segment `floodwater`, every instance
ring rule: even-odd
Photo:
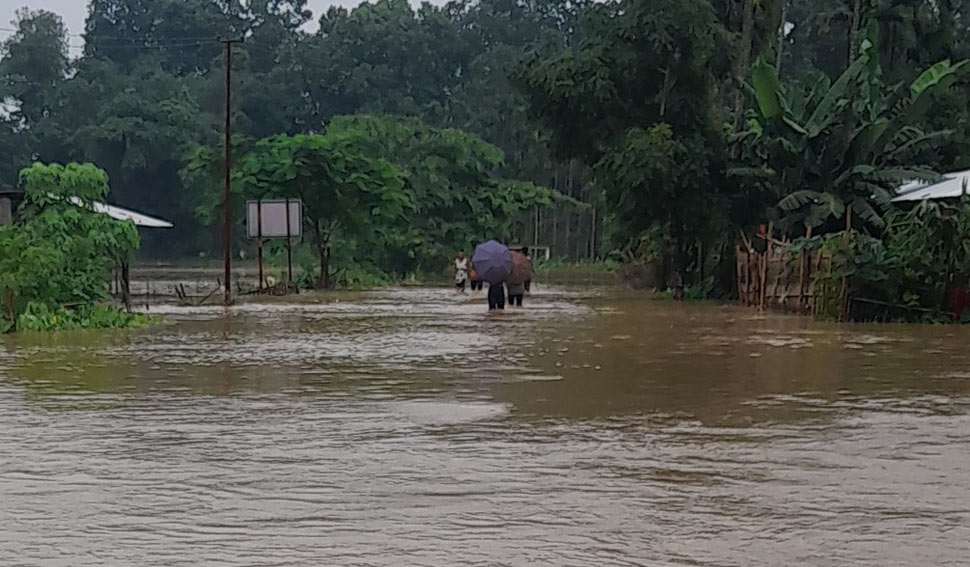
[[[970,328],[952,327],[825,325],[731,307],[654,302],[618,289],[539,288],[524,309],[488,316],[483,297],[471,303],[443,290],[415,289],[309,296],[223,308],[154,307],[167,321],[147,330],[0,338],[0,566],[612,566],[649,565],[774,566],[966,565],[970,558]]]

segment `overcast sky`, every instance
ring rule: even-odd
[[[10,22],[14,20],[16,9],[26,6],[32,9],[45,9],[57,13],[63,17],[71,33],[78,34],[83,32],[88,0],[0,0],[0,28],[11,28]],[[330,5],[339,5],[350,6],[358,4],[360,0],[308,0],[308,5],[314,13],[314,24],[319,17]],[[10,34],[0,32],[0,40]],[[81,38],[75,38],[71,43],[81,43]]]

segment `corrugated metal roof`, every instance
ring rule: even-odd
[[[134,211],[94,201],[93,206],[95,212],[105,214],[117,220],[131,220],[136,226],[148,228],[173,228],[173,224],[165,220],[153,217]],[[75,205],[80,206],[84,203],[78,198],[74,197],[70,201]]]
[[[960,197],[970,186],[970,170],[966,170],[944,174],[940,181],[930,183],[923,181],[916,181],[905,184],[898,189],[894,202],[909,202],[925,200],[934,200]]]

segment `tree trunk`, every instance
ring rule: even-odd
[[[680,229],[674,234],[673,255],[671,265],[671,271],[669,284],[673,292],[673,298],[678,301],[683,300],[686,281],[685,277],[686,255],[686,250],[683,242],[683,238]]]
[[[703,241],[700,239],[698,239],[697,244],[697,282],[703,283],[705,276],[704,267],[705,269],[705,251]]]
[[[739,131],[743,122],[744,104],[744,91],[743,84],[749,72],[753,37],[755,0],[742,0],[742,21],[740,47],[735,72],[737,81],[734,105],[734,130]]]
[[[330,263],[330,250],[329,246],[323,246],[319,251],[321,263],[320,266],[320,273],[318,281],[318,287],[325,289],[330,289],[332,286],[329,267]]]
[[[318,288],[327,289],[331,288],[330,272],[329,268],[330,262],[330,249],[329,244],[330,232],[323,229],[318,220],[313,225],[313,234],[320,261],[320,271],[318,275],[316,284]]]
[[[782,68],[785,44],[787,19],[792,0],[783,0],[782,9],[778,33],[778,41],[776,57],[776,74],[780,79]]]
[[[14,294],[12,289],[6,286],[3,291],[3,308],[5,312],[5,315],[10,325],[10,330],[15,330],[17,316],[14,307]]]
[[[664,80],[661,93],[660,107],[659,114],[662,119],[665,115],[668,100],[672,88],[671,71],[669,65],[664,71]]]
[[[858,45],[858,32],[861,24],[862,12],[862,0],[852,0],[853,5],[848,36],[848,44],[847,67],[853,63],[856,57]]]

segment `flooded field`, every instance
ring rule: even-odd
[[[824,325],[730,307],[653,302],[623,289],[546,288],[527,299],[527,308],[489,316],[481,297],[472,301],[442,290],[418,289],[315,295],[223,308],[152,307],[166,322],[143,331],[0,337],[0,565],[8,566],[592,566],[665,565],[755,566],[814,565],[862,566],[967,564],[970,547],[970,328]]]

